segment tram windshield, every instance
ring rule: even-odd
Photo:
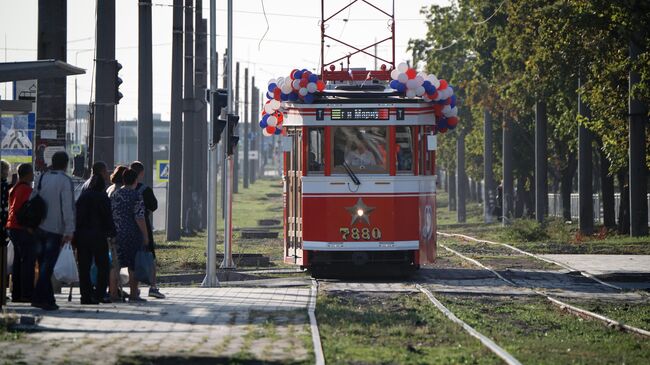
[[[380,173],[388,173],[388,128],[384,126],[356,127],[349,127],[334,127],[333,136],[333,173],[345,173],[343,162],[347,162],[355,173],[371,173],[375,174]]]

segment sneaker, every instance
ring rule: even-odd
[[[159,299],[165,299],[166,297],[164,294],[160,293],[159,289],[158,288],[150,287],[149,290],[148,296],[151,297]]]
[[[80,302],[81,302],[82,305],[98,305],[99,303],[99,301],[93,298],[82,298]]]
[[[142,298],[138,296],[136,297],[129,297],[129,303],[143,303],[147,302],[147,300]]]

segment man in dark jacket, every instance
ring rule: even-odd
[[[79,275],[81,298],[81,304],[97,304],[101,302],[111,302],[104,298],[108,284],[109,264],[107,238],[115,236],[115,229],[112,214],[111,203],[106,193],[106,189],[108,178],[108,171],[104,162],[98,162],[93,165],[93,175],[85,185],[84,189],[76,203],[76,210],[77,214],[75,236],[79,265]],[[93,259],[97,268],[97,282],[93,291],[90,276],[90,271]]]
[[[152,221],[152,214],[158,207],[158,203],[152,188],[142,183],[144,176],[144,166],[140,161],[135,161],[130,166],[131,169],[136,171],[138,175],[136,190],[141,193],[144,203],[146,211],[145,214],[145,219],[149,242],[148,248],[150,252],[152,252],[154,259],[156,258],[155,253],[155,245],[153,236]],[[149,290],[148,296],[160,299],[164,299],[165,295],[160,292],[156,284],[156,266],[154,265],[153,281]]]

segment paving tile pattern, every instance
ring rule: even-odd
[[[46,312],[21,304],[9,304],[9,311],[17,315],[35,315],[40,317],[33,333],[25,333],[19,341],[0,343],[0,363],[55,364],[62,363],[85,364],[114,363],[118,355],[139,354],[186,354],[210,356],[232,356],[238,354],[269,361],[296,360],[307,360],[312,350],[304,340],[310,336],[306,309],[309,299],[309,288],[231,288],[164,288],[168,298],[164,300],[151,300],[144,304],[123,303],[94,306],[81,306],[77,291],[71,303],[67,302],[67,295],[57,295],[57,302],[61,307],[60,311]]]

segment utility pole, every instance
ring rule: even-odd
[[[153,169],[154,165],[153,156],[153,127],[152,84],[152,17],[151,0],[141,0],[139,3],[139,19],[138,76],[138,136],[137,134],[138,148],[137,158],[145,167],[144,184],[153,187]]]
[[[195,114],[194,114],[195,126],[193,129],[193,141],[192,146],[195,159],[192,182],[196,198],[194,208],[198,219],[194,224],[197,229],[201,230],[206,227],[207,181],[205,174],[207,170],[207,120],[206,101],[204,95],[207,85],[207,22],[203,17],[202,9],[203,5],[203,0],[196,0],[195,13],[195,84],[194,98]]]
[[[548,206],[547,177],[547,125],[546,102],[542,100],[538,99],[535,106],[535,215],[538,223],[543,223]]]
[[[237,145],[234,150],[233,157],[234,162],[233,183],[233,193],[239,193],[239,171],[240,167],[239,160],[239,149]],[[239,116],[240,100],[240,63],[236,61],[235,76],[235,99],[234,114]]]
[[[466,180],[465,157],[465,132],[461,128],[458,132],[458,136],[456,142],[456,201],[457,223],[466,223]]]
[[[193,212],[194,206],[192,197],[193,193],[193,171],[196,161],[193,155],[193,128],[195,128],[194,117],[194,48],[193,41],[194,29],[193,22],[194,8],[193,0],[185,0],[184,16],[185,20],[184,27],[185,31],[184,38],[184,85],[183,112],[182,165],[182,214],[181,221],[184,234],[190,234],[194,229],[195,225]]]
[[[38,80],[37,99],[35,145],[41,145],[41,130],[56,130],[56,140],[49,139],[42,141],[46,146],[65,148],[66,142],[66,77],[42,79]],[[48,59],[67,61],[67,0],[38,0],[38,47],[37,56],[39,60]],[[36,153],[35,171],[44,171],[50,162]]]
[[[505,226],[509,224],[510,217],[512,218],[514,211],[514,188],[513,165],[513,139],[512,122],[504,115],[502,134],[503,141],[502,146],[503,163],[502,210],[502,225]]]
[[[102,160],[110,167],[114,166],[114,141],[116,88],[115,41],[115,0],[97,0],[97,7],[96,74],[95,86],[96,90],[94,138],[93,162]]]
[[[216,119],[215,112],[215,97],[217,86],[217,63],[216,40],[216,0],[210,0],[210,30],[209,34],[210,46],[209,54],[210,56],[210,113],[209,136],[210,140],[208,152],[207,186],[209,199],[208,202],[207,227],[208,232],[207,237],[207,242],[206,276],[202,286],[210,287],[214,287],[218,285],[216,259],[217,211],[217,174],[218,170],[217,166],[218,162],[217,143],[213,138]]]
[[[457,206],[456,193],[456,175],[454,170],[448,172],[447,177],[448,181],[447,184],[449,188],[448,189],[448,210],[451,211],[456,211]]]
[[[223,182],[225,186],[224,243],[224,259],[221,265],[222,269],[234,269],[235,267],[232,257],[232,196],[233,192],[232,188],[233,182],[232,178],[234,166],[233,161],[233,156],[228,156],[228,146],[231,137],[229,131],[230,118],[227,118],[228,122],[223,134],[225,138],[223,139],[225,172]],[[233,0],[228,0],[227,49],[228,49],[227,68],[226,72],[228,76],[227,94],[228,96],[228,116],[234,113],[232,72],[233,48]]]
[[[249,177],[250,173],[249,168],[249,113],[248,114],[249,108],[249,81],[248,68],[245,68],[244,73],[244,147],[243,166],[243,186],[246,190],[249,186]]]
[[[171,95],[170,143],[170,148],[169,157],[170,161],[169,170],[169,179],[166,202],[167,200],[166,229],[167,241],[176,241],[180,240],[181,234],[181,217],[182,157],[182,135],[183,131],[182,118],[182,81],[183,55],[182,51],[183,41],[182,37],[183,33],[183,5],[182,0],[174,0],[173,5],[173,23],[172,56]]]
[[[635,237],[644,236],[648,236],[648,226],[647,185],[647,176],[645,160],[645,124],[647,124],[647,116],[645,108],[641,101],[633,96],[633,88],[640,83],[640,75],[632,67],[629,74],[629,177],[630,221],[630,236]],[[640,31],[636,31],[630,39],[629,52],[629,57],[632,65],[636,62],[641,51],[640,46],[637,42],[641,42],[643,38]],[[635,4],[635,8],[639,6]]]
[[[580,124],[578,132],[578,158],[579,198],[579,219],[580,231],[584,234],[589,235],[593,233],[594,220],[593,213],[592,160],[592,140],[590,131],[585,127]],[[578,114],[586,118],[590,117],[588,108],[583,102],[581,95],[578,93]],[[578,80],[578,88],[582,87],[580,77]]]
[[[250,173],[250,183],[252,184],[256,182],[257,162],[260,157],[259,147],[257,149],[258,141],[258,132],[259,128],[257,124],[257,120],[256,116],[259,111],[259,92],[255,85],[255,75],[251,79],[251,102],[252,100],[251,109],[250,119],[251,127],[250,125],[252,140],[250,149],[256,151],[258,160],[254,160],[251,164]]]
[[[495,197],[493,171],[493,144],[492,121],[492,117],[486,108],[484,111],[484,192],[483,190],[484,198],[484,223],[493,223],[493,212],[495,204]]]

